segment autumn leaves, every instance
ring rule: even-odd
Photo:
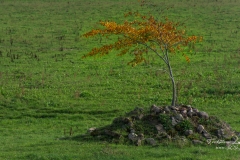
[[[101,56],[107,54],[112,50],[118,50],[120,51],[118,55],[123,55],[127,53],[131,53],[134,55],[134,59],[128,63],[134,66],[144,61],[144,54],[150,50],[158,54],[163,54],[162,57],[164,57],[164,52],[173,52],[180,51],[191,43],[193,44],[201,40],[201,37],[193,36],[185,36],[185,30],[179,29],[181,24],[170,21],[166,18],[164,22],[159,21],[152,16],[147,17],[143,16],[136,12],[136,13],[129,12],[124,16],[134,16],[135,20],[130,22],[126,21],[121,24],[119,24],[113,21],[101,21],[99,22],[102,27],[101,29],[94,29],[86,33],[82,36],[89,37],[99,35],[103,37],[113,36],[114,35],[118,37],[116,42],[111,44],[104,45],[99,48],[94,48],[87,54],[82,57],[84,58],[90,56],[99,55]],[[185,55],[184,56],[189,63],[190,59]]]
[[[146,60],[144,57],[146,53],[151,52],[155,54],[166,64],[169,76],[171,80],[172,84],[172,101],[171,105],[175,107],[177,98],[176,91],[176,87],[174,78],[169,58],[169,52],[173,53],[177,53],[182,52],[187,62],[191,62],[190,61],[189,57],[182,51],[187,48],[193,49],[196,42],[201,41],[202,37],[192,36],[187,36],[185,31],[180,23],[176,23],[171,21],[166,18],[164,21],[160,21],[152,16],[143,16],[137,12],[134,13],[130,12],[125,15],[125,17],[132,16],[136,19],[130,22],[126,20],[123,24],[119,24],[113,21],[100,21],[101,29],[94,29],[87,33],[82,36],[89,37],[99,35],[107,38],[112,35],[117,40],[113,43],[104,45],[98,48],[94,48],[87,54],[82,57],[85,58],[91,56],[99,55],[102,56],[108,54],[110,51],[115,50],[119,51],[117,55],[123,56],[128,53],[132,54],[134,58],[128,64],[134,66]],[[109,41],[110,43],[113,41]]]

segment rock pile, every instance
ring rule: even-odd
[[[161,142],[165,140],[173,141],[175,139],[183,139],[193,143],[194,144],[199,144],[206,143],[210,139],[233,140],[238,136],[236,132],[232,130],[230,126],[226,123],[213,116],[209,116],[206,112],[199,110],[189,105],[183,105],[175,107],[171,106],[164,106],[160,107],[153,104],[148,111],[141,108],[137,107],[132,111],[126,114],[125,116],[116,118],[113,121],[111,125],[100,128],[91,128],[87,131],[90,135],[102,140],[106,140],[111,142],[124,143],[130,143],[134,144],[138,146],[140,145],[147,144],[154,146]]]

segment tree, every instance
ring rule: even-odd
[[[99,22],[102,27],[98,29],[94,29],[82,35],[88,38],[89,37],[99,35],[102,37],[115,36],[117,40],[111,44],[104,45],[98,48],[94,48],[87,54],[81,58],[98,55],[103,56],[109,54],[113,50],[119,51],[118,55],[122,56],[128,53],[132,54],[135,58],[127,64],[134,66],[144,61],[145,61],[144,55],[149,52],[151,52],[155,54],[166,64],[168,73],[172,84],[172,100],[171,105],[175,107],[177,98],[176,91],[176,86],[170,62],[169,55],[170,52],[175,54],[180,53],[187,48],[192,48],[196,42],[201,41],[202,37],[192,36],[187,36],[185,31],[180,23],[176,23],[171,21],[166,18],[163,22],[158,20],[151,15],[147,17],[139,14],[138,12],[130,12],[126,14],[125,13],[125,17],[130,16],[134,16],[135,20],[131,21],[126,21],[121,24],[119,24],[113,21],[101,21]],[[189,57],[185,54],[183,54],[187,62],[191,62],[190,61]]]

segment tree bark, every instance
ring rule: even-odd
[[[172,84],[172,101],[171,106],[175,106],[176,104],[177,95],[176,92],[176,86],[174,78],[172,71],[172,69],[168,58],[168,54],[166,52],[167,64],[169,72],[169,76],[171,80]]]
[[[171,105],[174,106],[176,105],[176,100],[177,96],[176,91],[176,87],[175,82],[172,71],[170,64],[169,64],[168,68],[169,67],[170,78],[172,83],[172,101]]]

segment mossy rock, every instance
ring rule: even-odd
[[[237,136],[237,132],[234,131],[227,123],[222,121],[214,116],[210,116],[205,112],[198,111],[197,109],[189,105],[183,105],[175,107],[170,107],[166,106],[158,107],[155,104],[148,109],[144,109],[138,107],[128,113],[124,116],[118,117],[113,120],[112,124],[101,128],[97,128],[93,131],[91,131],[90,136],[96,137],[100,140],[117,143],[142,145],[147,144],[144,140],[154,139],[154,144],[158,144],[165,141],[170,141],[174,142],[181,137],[180,139],[184,139],[184,141],[195,141],[206,142],[209,138],[213,139],[230,140]],[[202,129],[200,132],[197,128],[201,125]],[[179,144],[179,140],[177,141]]]

